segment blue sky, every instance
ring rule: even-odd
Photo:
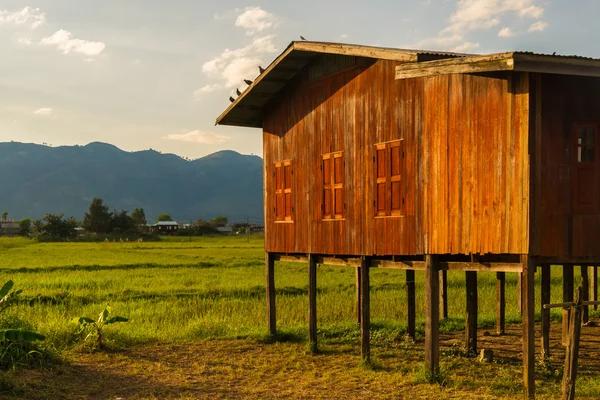
[[[258,73],[258,65],[266,66],[293,40],[298,40],[300,35],[315,41],[332,41],[389,47],[418,48],[484,53],[519,50],[600,57],[597,24],[600,7],[599,0],[509,0],[315,1],[266,1],[126,0],[83,1],[79,0],[0,0],[0,141],[17,141],[65,145],[104,141],[130,151],[150,148],[194,159],[224,149],[262,155],[261,130],[214,126],[215,118],[229,105],[228,96],[245,87],[244,78],[253,79]]]

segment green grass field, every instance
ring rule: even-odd
[[[13,279],[16,288],[23,288],[22,301],[3,316],[5,323],[28,326],[47,336],[44,346],[61,353],[74,347],[75,324],[70,321],[75,317],[84,316],[95,317],[109,301],[115,313],[130,318],[128,323],[108,327],[107,338],[109,345],[120,347],[162,344],[178,345],[209,339],[260,339],[265,337],[266,329],[264,250],[262,236],[252,236],[250,241],[245,237],[209,238],[173,238],[154,243],[39,243],[25,239],[0,239],[0,280]],[[318,316],[319,338],[325,344],[358,345],[358,328],[355,322],[354,268],[320,266],[318,272]],[[371,313],[374,344],[393,343],[403,336],[406,324],[405,277],[403,271],[377,269],[371,271]],[[285,336],[302,340],[307,338],[308,282],[308,265],[277,263],[276,274],[278,328]],[[449,272],[448,277],[449,319],[441,323],[442,333],[464,330],[465,293],[463,272]],[[495,317],[495,273],[478,273],[480,324],[482,328],[493,328]],[[516,275],[506,274],[507,323],[518,322]],[[416,272],[417,324],[422,333],[424,319],[423,273]],[[552,272],[552,302],[561,302],[562,290],[560,273]],[[539,282],[537,282],[536,303],[539,303]],[[554,311],[553,318],[559,318],[561,311]]]

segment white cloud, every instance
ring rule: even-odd
[[[40,45],[46,45],[55,46],[65,54],[72,52],[80,53],[90,57],[96,56],[102,53],[107,46],[102,42],[96,42],[75,38],[73,38],[73,34],[66,30],[62,29],[55,32],[52,36],[44,38],[40,41]]]
[[[198,89],[193,92],[193,97],[198,98],[207,93],[211,93],[223,87],[222,86],[221,84],[215,83],[217,84],[208,84]]]
[[[18,43],[26,46],[30,46],[33,45],[33,40],[32,42],[31,38],[23,37],[19,37],[17,41]]]
[[[450,50],[450,51],[462,53],[467,53],[481,46],[479,45],[481,44],[477,43],[469,42],[467,41],[451,49]]]
[[[514,30],[513,32],[510,27],[504,27],[498,32],[498,36],[500,37],[504,37],[505,38],[515,36]]]
[[[35,111],[34,112],[35,115],[52,115],[53,113],[53,109],[51,108],[40,108]]]
[[[243,80],[253,78],[258,75],[258,66],[263,64],[263,60],[260,56],[266,53],[272,53],[278,51],[273,41],[275,37],[274,35],[269,35],[260,37],[254,38],[252,42],[246,46],[235,50],[225,49],[220,55],[205,63],[202,68],[203,72],[209,76],[223,81],[223,85],[228,88],[232,88],[243,84]]]
[[[261,32],[267,29],[277,26],[278,22],[278,18],[275,15],[264,10],[259,7],[248,7],[236,18],[235,26],[246,29],[246,35],[253,35]]]
[[[25,25],[30,27],[34,29],[40,26],[45,23],[46,19],[45,14],[41,12],[39,8],[35,8],[28,6],[19,11],[14,12],[10,12],[7,10],[0,10],[0,24],[4,24]]]
[[[204,132],[197,130],[186,133],[178,134],[170,134],[162,138],[168,140],[190,142],[206,144],[218,144],[226,142],[230,137],[215,134],[208,132]]]
[[[346,39],[348,38],[348,34],[341,34],[340,37],[340,39]]]
[[[541,32],[545,30],[548,26],[548,23],[543,21],[538,21],[530,26],[528,30],[530,32]]]
[[[421,48],[426,45],[433,46],[440,49],[461,49],[477,47],[472,43],[468,42],[467,37],[472,31],[489,29],[499,25],[503,19],[508,15],[516,16],[522,18],[539,18],[545,10],[538,4],[541,0],[458,0],[455,11],[451,16],[448,24],[437,37],[429,38],[420,41],[416,45]],[[504,37],[515,35],[513,31],[508,28],[502,28],[498,35]]]

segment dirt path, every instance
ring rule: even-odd
[[[510,326],[505,336],[486,335],[485,330],[479,330],[479,347],[492,349],[497,362],[493,364],[481,364],[470,358],[451,356],[449,351],[454,343],[462,343],[462,334],[442,335],[442,366],[446,370],[447,382],[444,386],[428,384],[418,377],[423,358],[423,342],[411,344],[401,341],[373,347],[376,368],[372,369],[359,368],[358,345],[327,344],[323,346],[321,355],[313,356],[306,353],[307,346],[302,343],[263,344],[248,340],[205,341],[192,344],[141,346],[112,353],[90,354],[68,353],[64,364],[45,370],[19,371],[11,378],[18,389],[9,398],[35,399],[227,399],[312,398],[316,399],[459,398],[481,399],[512,398],[520,393],[521,375],[521,331],[519,326]],[[581,350],[581,376],[596,376],[600,370],[600,328],[585,328]],[[552,328],[552,362],[555,367],[561,367],[564,350],[560,345],[560,325],[554,324]],[[542,398],[556,398],[561,384],[554,380],[537,383]],[[581,398],[598,398],[589,387]]]

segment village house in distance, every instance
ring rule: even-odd
[[[542,303],[549,303],[550,268],[563,268],[565,301],[573,301],[573,265],[580,266],[585,277],[589,266],[600,263],[600,155],[598,151],[600,112],[600,59],[515,52],[487,55],[471,55],[314,42],[294,42],[216,119],[218,124],[262,128],[264,145],[264,196],[268,323],[271,334],[276,332],[274,262],[278,260],[306,262],[309,266],[309,339],[317,343],[316,308],[316,264],[356,266],[363,357],[369,359],[369,267],[406,269],[408,305],[408,332],[415,335],[415,271],[426,271],[425,364],[433,374],[439,369],[439,343],[440,294],[446,296],[443,271],[466,270],[467,316],[465,343],[470,350],[477,349],[477,271],[498,273],[498,332],[504,329],[504,273],[515,273],[522,277],[524,391],[527,396],[534,397],[535,332],[534,311],[534,274],[538,265],[542,271]],[[549,310],[542,310],[542,352],[549,352]]]

